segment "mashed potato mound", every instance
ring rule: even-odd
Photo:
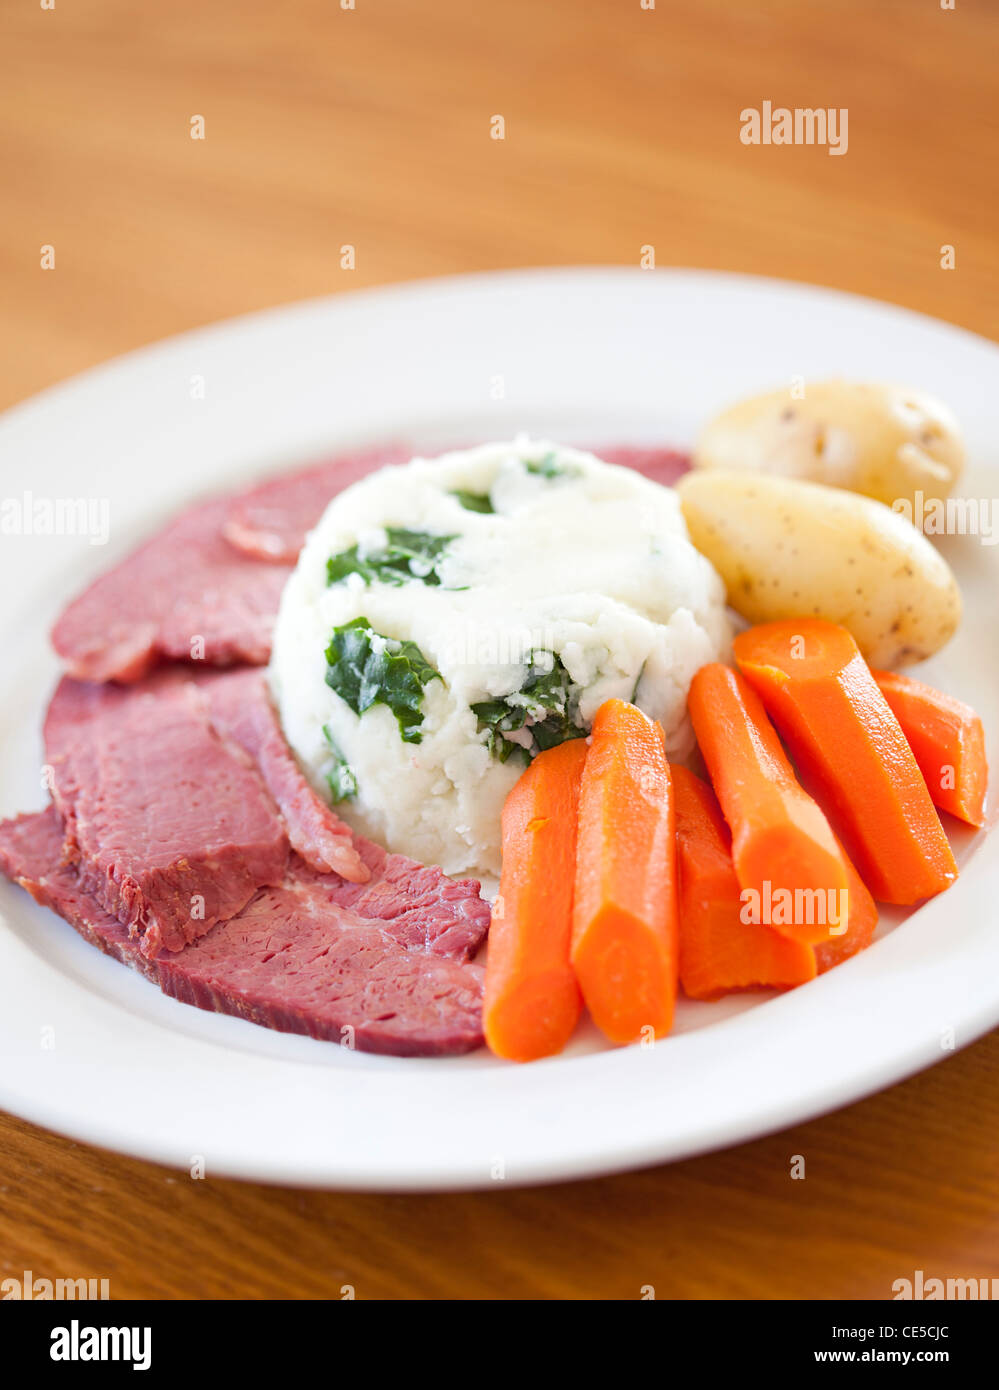
[[[685,707],[690,680],[700,665],[726,656],[730,636],[721,580],[691,544],[673,491],[578,450],[518,439],[382,469],[335,497],[309,538],[283,594],[269,677],[286,736],[310,778],[349,824],[385,846],[456,875],[475,874],[492,888],[500,872],[500,816],[504,799],[532,755],[569,737],[583,737],[599,704],[613,696],[633,701],[663,726],[670,756],[684,756],[692,745]]]

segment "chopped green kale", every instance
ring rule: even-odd
[[[341,750],[332,735],[328,725],[323,725],[323,734],[331,751],[333,762],[330,770],[327,774],[327,780],[334,805],[357,794],[358,787],[356,775],[347,762]]]
[[[376,632],[366,618],[360,617],[334,629],[326,655],[326,682],[359,715],[377,703],[385,704],[396,717],[403,742],[421,743],[422,708],[424,688],[432,679],[443,679],[414,642],[388,638]]]
[[[493,514],[494,510],[489,494],[482,494],[462,489],[454,489],[450,492],[466,510],[487,514]]]
[[[560,465],[557,461],[557,456],[554,451],[550,451],[539,460],[529,460],[525,462],[525,470],[530,474],[549,480],[562,477],[576,476],[578,472],[577,467],[570,465]]]
[[[520,690],[501,698],[474,703],[471,708],[478,721],[478,729],[487,733],[486,744],[491,754],[504,763],[515,750],[530,757],[573,738],[586,737],[587,731],[575,722],[574,714],[578,713],[578,689],[574,687],[560,658],[549,650],[531,651],[528,677]],[[529,747],[506,735],[525,729],[530,737]]]
[[[327,562],[327,584],[331,585],[343,582],[351,574],[359,574],[367,585],[377,582],[399,585],[415,580],[437,587],[441,582],[437,567],[448,544],[457,537],[433,535],[404,528],[387,527],[385,546],[362,554],[358,545],[329,558]]]

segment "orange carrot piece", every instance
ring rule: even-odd
[[[935,806],[980,829],[985,823],[984,805],[988,779],[983,723],[970,706],[913,678],[892,672],[872,671],[878,686],[898,720],[924,778]]]
[[[908,905],[946,889],[957,878],[957,866],[922,775],[900,727],[847,629],[819,619],[790,619],[759,626],[739,634],[734,643],[736,661],[774,719],[807,784],[815,786],[860,873],[876,899]]]
[[[661,1037],[672,1027],[678,975],[678,936],[674,809],[670,773],[660,732],[640,709],[614,698],[604,703],[595,716],[580,795],[571,959],[584,999],[596,1024],[611,1042],[624,1044],[649,1035]]]
[[[578,799],[587,746],[584,740],[572,740],[542,752],[534,759],[508,795],[502,814],[503,858],[499,897],[502,905],[490,928],[484,1003],[484,1033],[492,1052],[509,1060],[526,1061],[560,1052],[571,1036],[581,1010],[580,991],[569,960],[574,886]]]
[[[814,947],[818,973],[822,974],[870,945],[877,925],[879,915],[875,901],[846,852],[840,847],[847,874],[848,901],[846,931],[839,930],[843,923],[836,923],[836,930],[829,930],[828,938]]]
[[[754,989],[793,987],[816,977],[818,950],[745,917],[745,907],[730,850],[731,837],[711,787],[681,765],[671,767],[675,800],[679,890],[679,973],[684,992],[691,998],[711,1001],[729,993]]]
[[[713,662],[697,671],[690,688],[688,705],[696,736],[721,807],[732,833],[733,862],[741,889],[757,892],[761,904],[778,892],[791,895],[794,904],[815,893],[838,894],[848,887],[846,870],[833,831],[818,805],[799,784],[757,694],[737,671]],[[773,922],[778,931],[812,945],[827,940],[826,923],[807,919],[812,915],[794,910],[792,922]]]

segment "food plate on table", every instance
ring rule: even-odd
[[[999,568],[989,524],[999,469],[988,412],[999,370],[992,344],[903,310],[807,287],[697,272],[564,270],[462,278],[317,301],[210,328],[134,354],[33,399],[3,417],[6,735],[0,786],[0,840],[8,882],[0,890],[1,1105],[60,1132],[163,1162],[273,1181],[406,1190],[551,1180],[637,1166],[732,1143],[830,1109],[949,1055],[999,1020],[999,945],[988,917],[999,871],[974,710],[992,747],[999,721],[999,654],[988,628]],[[830,887],[879,900],[834,943],[778,918],[729,946],[738,895],[791,862],[829,868]],[[723,946],[691,956],[692,928],[707,901]],[[970,501],[944,529],[930,521],[949,493]],[[706,843],[720,868],[694,903]],[[945,753],[961,785],[933,786]],[[930,538],[885,505],[902,498]],[[882,811],[872,832],[856,782]]]

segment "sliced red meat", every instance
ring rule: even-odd
[[[141,939],[143,953],[154,957],[162,946],[174,951],[243,907],[259,887],[282,882],[290,850],[285,826],[259,772],[243,749],[221,738],[210,720],[206,699],[192,682],[166,677],[131,687],[86,684],[64,677],[54,696],[45,721],[45,746],[55,802],[66,824],[65,857],[77,864],[82,885],[106,911]]]
[[[471,959],[482,945],[490,923],[491,910],[487,902],[480,897],[477,879],[450,879],[436,866],[424,866],[402,854],[393,854],[356,834],[353,841],[370,872],[370,879],[362,884],[327,879],[329,893],[343,910],[381,923],[399,943],[411,949],[425,948],[456,959]]]
[[[225,498],[196,506],[183,513],[87,589],[65,610],[52,631],[53,646],[70,674],[84,681],[136,681],[160,659],[204,661],[207,665],[265,664],[269,657],[272,628],[289,568],[241,555],[226,542],[220,531],[230,503]]]
[[[312,790],[284,740],[261,670],[211,672],[192,677],[181,668],[157,673],[130,687],[61,681],[45,722],[45,743],[55,802],[66,823],[66,857],[77,863],[82,883],[105,909],[142,938],[142,950],[152,957],[163,947],[174,951],[242,908],[259,887],[281,883],[291,845],[317,870],[364,882],[370,871],[355,847],[350,830]]]
[[[652,446],[627,446],[601,447],[591,451],[606,462],[632,468],[662,486],[673,486],[682,475],[690,469],[690,457],[686,453],[668,448]]]
[[[222,736],[238,743],[257,766],[284,819],[291,845],[311,866],[322,872],[334,871],[351,880],[364,881],[369,875],[354,845],[351,831],[309,785],[286,741],[269,696],[264,675],[258,670],[246,670],[195,678],[208,701],[210,717]]]
[[[308,533],[318,522],[331,498],[347,486],[383,466],[408,462],[413,452],[403,445],[390,444],[352,454],[336,457],[292,474],[273,477],[231,501],[223,526],[223,535],[238,550],[253,557],[289,564],[294,563]]]
[[[482,968],[465,962],[485,936],[490,911],[473,881],[451,882],[438,873],[359,841],[359,847],[373,872],[367,885],[349,885],[334,875],[318,875],[294,855],[281,885],[258,892],[241,912],[178,952],[147,958],[122,924],[106,913],[84,888],[73,866],[62,861],[64,831],[57,811],[53,808],[0,824],[0,870],[65,919],[93,946],[137,969],[170,996],[203,1009],[230,1014],[279,1030],[304,1034],[369,1051],[402,1055],[444,1055],[469,1051],[481,1044]]]

